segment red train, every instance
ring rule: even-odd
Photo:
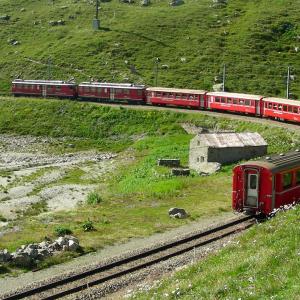
[[[300,122],[300,101],[277,98],[269,98],[264,96],[247,94],[223,92],[210,92],[202,90],[168,88],[156,87],[146,87],[143,85],[138,85],[123,83],[113,83],[83,82],[78,85],[73,83],[58,81],[24,80],[18,79],[12,82],[12,94],[16,96],[24,95],[44,97],[51,97],[68,98],[86,100],[105,101],[167,106],[172,106],[197,109],[220,111],[243,114],[296,122]]]
[[[236,166],[233,170],[233,180],[232,203],[233,210],[246,212],[252,214],[260,214],[269,215],[274,209],[300,200],[300,153],[298,149],[296,151],[278,155],[255,161],[250,161]]]

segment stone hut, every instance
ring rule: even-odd
[[[240,160],[263,156],[267,153],[267,142],[257,133],[252,133],[248,132],[242,133],[221,133],[200,133],[193,138],[190,143],[189,162],[189,166],[191,169],[198,170],[201,165],[212,162],[223,164],[236,162]]]

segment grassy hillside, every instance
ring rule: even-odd
[[[300,262],[299,257],[299,248],[298,237],[300,233],[299,228],[299,221],[300,209],[298,206],[297,209],[289,212],[280,214],[279,216],[265,223],[253,227],[244,235],[231,245],[222,250],[217,255],[212,255],[207,259],[187,269],[176,274],[170,279],[168,279],[161,283],[159,288],[155,288],[149,293],[139,295],[134,299],[256,299],[299,299],[299,285],[298,283],[300,274],[299,269]]]
[[[286,2],[282,0],[259,0],[253,1],[229,0],[227,5],[214,6],[211,0],[186,0],[184,4],[177,7],[170,7],[167,0],[152,0],[152,6],[140,8],[138,0],[134,5],[123,4],[116,0],[101,3],[100,15],[102,27],[97,33],[91,29],[91,21],[94,15],[94,1],[72,0],[39,1],[33,0],[0,0],[0,15],[11,15],[10,21],[0,20],[0,68],[0,92],[8,91],[10,80],[18,75],[24,78],[43,78],[68,79],[72,77],[79,81],[93,78],[109,81],[132,81],[145,83],[151,85],[155,85],[155,58],[160,57],[158,85],[169,86],[211,89],[216,76],[220,78],[223,63],[227,65],[227,90],[285,96],[286,67],[291,66],[295,79],[292,83],[292,93],[299,97],[300,52],[299,5],[297,1]],[[66,26],[50,26],[49,21],[65,20]],[[20,44],[15,46],[11,44],[10,39],[18,40]],[[51,68],[46,64],[51,59]]]

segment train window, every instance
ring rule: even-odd
[[[216,97],[215,98],[215,102],[220,102],[220,98]]]
[[[300,184],[300,170],[297,170],[296,173],[296,183],[299,184]]]
[[[244,105],[244,100],[242,99],[240,99],[239,102],[240,105]]]
[[[92,87],[91,90],[94,94],[96,91],[96,87]]]
[[[35,87],[35,85],[31,85],[31,86],[32,91]]]
[[[287,173],[283,174],[283,189],[286,189],[292,186],[292,173]]]
[[[50,91],[52,90],[52,86],[47,86],[47,90]]]
[[[245,104],[246,106],[250,106],[250,100],[245,100]]]
[[[293,111],[293,107],[292,106],[288,106],[288,111],[291,112]]]
[[[56,90],[59,91],[61,90],[61,86],[56,86]]]
[[[237,99],[233,99],[233,104],[238,104],[238,100]]]
[[[230,103],[232,103],[232,99],[231,98],[227,98],[227,102]]]
[[[294,113],[298,113],[298,107],[293,107],[293,111]]]
[[[156,95],[157,97],[161,97],[162,93],[161,95],[161,92],[157,92]]]
[[[102,92],[102,88],[99,87],[98,89],[98,93],[101,93]]]
[[[221,103],[226,103],[226,98],[221,97],[223,98],[221,98]]]
[[[283,111],[287,111],[287,106],[285,105],[283,105]]]
[[[268,103],[268,108],[271,109],[273,108],[273,104],[272,103]]]
[[[171,92],[168,96],[168,98],[174,98],[174,96]]]
[[[274,104],[273,107],[273,109],[277,110],[278,108],[277,104]]]
[[[142,90],[137,90],[138,97],[139,96],[143,95],[142,94]]]
[[[106,89],[105,87],[104,92],[107,93],[108,91],[107,87]]]
[[[188,95],[184,94],[182,94],[182,99],[187,99]]]
[[[256,174],[252,174],[250,175],[250,179],[249,186],[250,184],[250,189],[254,189],[254,191],[257,187],[257,176]]]

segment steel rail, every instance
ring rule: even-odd
[[[193,235],[179,240],[177,241],[168,243],[129,257],[99,267],[74,275],[49,283],[9,296],[2,298],[4,300],[14,300],[21,299],[35,295],[64,285],[99,273],[113,269],[113,268],[121,266],[131,262],[134,262],[158,253],[192,241],[218,232],[253,219],[255,219],[251,216],[248,216],[241,219],[235,220],[220,226]],[[152,260],[129,268],[99,279],[94,280],[88,283],[79,285],[64,291],[59,292],[50,296],[46,296],[45,298],[39,298],[44,300],[55,299],[81,291],[90,287],[122,276],[147,267],[169,259],[172,257],[180,255],[193,249],[213,242],[235,233],[237,230],[235,229],[231,231],[204,241],[200,242],[195,245],[189,246],[179,250],[174,253],[167,254],[158,258]]]

